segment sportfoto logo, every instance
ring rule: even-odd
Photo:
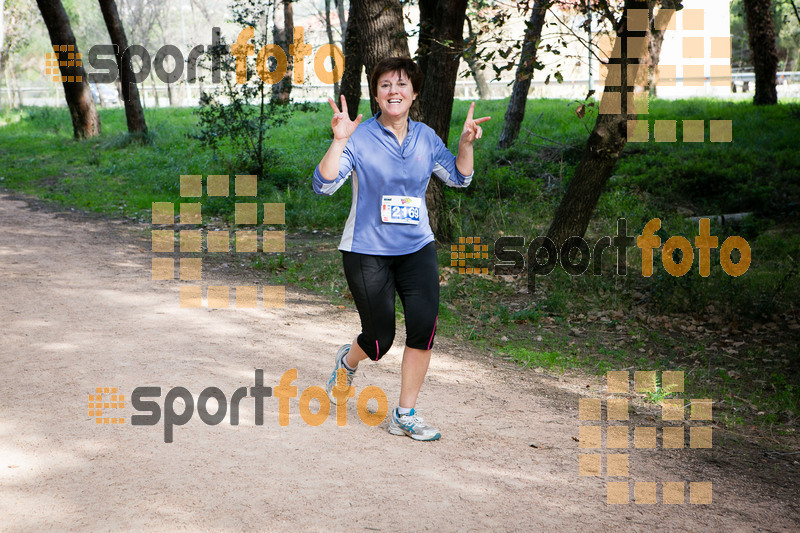
[[[131,64],[133,57],[138,57],[141,67],[132,69],[135,83],[143,83],[154,69],[158,79],[167,84],[175,83],[181,79],[186,68],[187,83],[197,83],[197,66],[201,56],[223,46],[220,37],[220,28],[214,27],[212,31],[212,44],[207,47],[200,45],[193,47],[186,58],[177,46],[169,44],[162,46],[153,57],[144,46],[136,44],[128,46],[121,54],[121,61]],[[119,66],[117,61],[118,45],[92,45],[85,59],[95,72],[87,73],[87,80],[91,83],[114,83],[119,77]],[[46,73],[52,76],[53,81],[70,82],[82,82],[82,77],[72,70],[82,66],[81,54],[74,52],[72,45],[53,45],[53,52],[46,55]],[[260,49],[256,58],[256,72],[265,83],[273,84],[279,82],[285,75],[288,65],[287,51],[275,44],[267,44]],[[322,83],[332,85],[340,80],[344,71],[344,54],[338,46],[324,43],[313,56],[315,73]],[[256,54],[254,45],[247,42],[254,37],[254,27],[246,27],[239,34],[236,42],[230,46],[230,52],[236,59],[236,83],[242,84],[248,81],[246,65],[247,56]],[[304,28],[293,27],[294,43],[288,46],[288,54],[293,57],[293,80],[297,85],[304,82],[304,59],[312,56],[312,46],[304,42]],[[217,53],[210,54],[212,83],[221,83],[221,56]],[[268,58],[275,58],[275,69],[270,71],[267,67]],[[333,60],[332,70],[327,70],[325,62],[329,58]],[[167,58],[171,58],[172,70],[167,70]]]
[[[263,369],[255,369],[254,383],[252,387],[240,387],[233,391],[229,400],[220,388],[211,386],[202,390],[196,401],[189,390],[184,387],[173,387],[167,392],[163,402],[164,443],[173,443],[174,427],[187,424],[193,417],[195,408],[201,420],[208,425],[218,425],[229,415],[230,426],[239,426],[239,403],[246,398],[254,398],[254,425],[264,426],[264,398],[275,396],[278,400],[278,422],[280,426],[290,426],[290,399],[298,397],[298,387],[291,385],[298,378],[297,369],[293,368],[285,372],[280,379],[277,387],[264,386]],[[138,412],[130,417],[130,426],[155,426],[162,420],[162,405],[157,401],[162,395],[162,388],[157,386],[142,386],[134,389],[130,397],[130,404]],[[319,426],[329,418],[331,403],[325,390],[318,386],[310,386],[299,395],[299,412],[304,422],[311,426]],[[388,399],[380,387],[368,386],[359,393],[356,401],[358,417],[367,426],[376,426],[383,422],[388,413]],[[125,408],[124,395],[117,395],[117,387],[97,387],[96,394],[89,394],[89,416],[95,418],[99,424],[124,424],[125,418],[103,418],[102,409]],[[348,386],[344,370],[340,369],[332,393],[336,401],[336,426],[347,426],[347,401],[356,396],[354,387]],[[368,403],[373,398],[377,403],[377,410],[368,410]],[[213,398],[217,404],[214,412],[210,412],[208,402]],[[111,393],[111,402],[103,403],[103,393]],[[311,403],[315,399],[318,403],[318,409],[312,413]],[[176,411],[176,404],[183,404],[181,411]]]
[[[600,237],[591,248],[585,239],[575,236],[568,238],[559,250],[551,239],[545,236],[536,237],[527,246],[527,270],[526,257],[521,251],[514,249],[525,245],[525,239],[521,236],[500,237],[494,243],[494,257],[501,262],[494,265],[494,275],[518,275],[527,271],[529,292],[533,292],[535,288],[535,277],[549,275],[559,263],[568,274],[575,276],[585,274],[592,263],[592,274],[601,275],[603,251],[616,249],[618,275],[627,275],[627,249],[635,245],[641,250],[641,272],[644,277],[652,277],[654,270],[654,250],[661,248],[661,264],[670,275],[678,277],[687,274],[694,264],[694,249],[689,240],[681,236],[671,236],[662,246],[661,238],[654,233],[661,228],[661,220],[657,218],[650,220],[644,227],[641,235],[636,237],[627,235],[627,220],[621,217],[617,222],[617,235]],[[751,261],[751,250],[748,242],[740,236],[729,236],[720,246],[718,237],[710,234],[710,219],[704,218],[699,220],[699,234],[694,240],[694,245],[697,249],[699,274],[703,277],[709,277],[711,268],[711,250],[718,248],[720,265],[726,274],[737,278],[748,271]],[[488,269],[466,266],[467,259],[487,258],[486,245],[476,244],[481,242],[480,237],[468,237],[465,244],[454,245],[451,254],[451,264],[457,263],[460,273],[487,273]],[[676,250],[681,250],[681,258],[677,261],[673,255]],[[734,263],[733,250],[738,250],[739,259]],[[465,250],[472,243],[472,251]]]

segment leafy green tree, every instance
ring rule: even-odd
[[[272,88],[260,75],[256,75],[254,55],[247,58],[245,83],[236,83],[236,59],[231,52],[231,45],[224,41],[218,46],[209,48],[205,61],[218,62],[221,70],[221,84],[211,92],[202,92],[200,99],[198,133],[194,136],[204,145],[215,151],[224,146],[232,147],[236,153],[236,172],[247,172],[268,178],[270,168],[279,159],[279,153],[267,145],[270,132],[285,123],[295,109],[311,109],[306,104],[287,104],[271,101]],[[232,21],[237,27],[244,28],[251,27],[255,28],[253,40],[259,41],[251,45],[255,52],[267,44],[267,29],[264,25],[266,10],[269,6],[257,0],[237,0],[232,6]]]

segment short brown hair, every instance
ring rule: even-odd
[[[414,93],[421,93],[424,76],[420,68],[412,59],[405,57],[390,57],[382,60],[378,63],[374,67],[370,77],[370,88],[372,97],[377,96],[377,84],[379,79],[384,73],[391,72],[403,72],[411,82]]]

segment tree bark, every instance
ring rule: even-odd
[[[417,52],[417,61],[426,77],[419,97],[422,114],[427,125],[433,129],[446,144],[448,139],[456,83],[461,54],[463,50],[463,29],[467,0],[420,0],[420,27],[419,46]]]
[[[155,107],[157,108],[161,107],[160,105],[160,101],[158,93],[158,89],[156,85],[155,78],[156,77],[151,75],[150,77],[151,85],[154,95],[155,103]]]
[[[16,94],[16,101],[19,108],[24,106],[23,98],[23,94],[20,86],[19,85],[17,76],[15,71],[11,70],[11,74],[12,82],[14,86]]]
[[[464,54],[464,58],[469,67],[476,84],[478,94],[481,100],[487,100],[490,96],[490,89],[482,69],[482,65],[476,54],[477,50],[469,47],[477,47],[477,35],[473,30],[471,21],[468,14],[465,18],[468,28],[468,36],[470,43]]]
[[[4,68],[0,70],[5,76],[6,90],[8,102],[8,106],[11,108],[16,108],[12,86],[10,79],[10,72],[11,68]],[[10,53],[8,53],[5,60],[4,66],[11,63],[11,58]]]
[[[72,119],[74,137],[78,139],[90,138],[100,134],[101,130],[100,119],[94,104],[83,66],[62,66],[59,60],[59,72],[62,77],[73,77],[73,81],[62,81],[66,99]],[[47,27],[51,42],[54,47],[59,46],[59,58],[63,56],[67,59],[69,53],[79,53],[69,20],[60,0],[37,0],[37,4]],[[65,50],[61,51],[62,46]]]
[[[115,0],[99,0],[100,7],[112,42],[117,48],[116,55],[122,89],[122,95],[124,102],[128,133],[147,133],[147,128],[139,96],[138,87],[134,79],[130,55],[125,53],[128,47],[125,31],[116,6]]]
[[[335,42],[333,38],[333,33],[331,23],[331,0],[325,0],[326,28],[327,35],[328,39],[328,43],[333,46]],[[339,93],[339,81],[334,82],[334,95]],[[331,55],[331,61],[334,62],[335,60],[333,55]]]
[[[537,51],[547,11],[550,4],[550,0],[535,0],[527,26],[516,78],[505,116],[503,127],[497,146],[502,149],[510,147],[517,138],[524,118],[527,98],[536,64]]]
[[[345,67],[342,79],[340,85],[340,92],[335,99],[338,107],[340,100],[340,96],[343,94],[347,103],[348,111],[351,120],[355,120],[357,116],[361,97],[361,84],[363,65],[360,51],[359,34],[355,11],[356,7],[356,3],[351,1],[350,12],[344,40]]]
[[[754,105],[772,105],[777,104],[777,79],[778,56],[776,48],[776,36],[771,13],[771,0],[744,0],[745,16],[756,81],[755,93],[753,101]]]
[[[467,4],[467,0],[420,0],[420,28],[417,61],[426,77],[418,100],[425,123],[433,129],[447,146],[448,142],[456,82],[461,55],[463,51],[463,30]],[[452,226],[449,222],[445,208],[444,185],[438,178],[431,178],[426,193],[426,199],[431,227],[437,239],[448,242],[452,237]]]
[[[623,90],[620,98],[621,113],[600,113],[598,117],[581,159],[569,184],[565,194],[557,209],[547,235],[559,248],[570,236],[584,236],[600,195],[612,172],[627,142],[628,119],[635,119],[634,111],[627,108],[627,99]],[[627,65],[639,63],[639,57],[628,57],[627,37],[646,37],[646,31],[627,31],[627,10],[637,8],[639,4],[634,0],[625,0],[623,18],[617,25],[617,37],[614,44],[615,50],[609,63],[620,63],[620,87],[606,86],[601,99],[613,100],[628,84],[627,75]]]
[[[397,56],[410,57],[407,36],[403,25],[402,9],[399,0],[351,0],[351,15],[355,15],[355,21],[352,16],[348,24],[350,30],[358,32],[361,57],[368,79],[376,64],[384,58]],[[380,111],[374,96],[370,93],[370,105],[373,115]],[[416,105],[411,109],[411,118],[418,121]]]
[[[361,96],[361,79],[363,66],[360,55],[359,40],[356,23],[350,24],[355,21],[354,4],[351,3],[347,25],[343,25],[343,44],[345,60],[345,67],[342,79],[340,81],[340,91],[334,98],[338,106],[341,95],[344,95],[347,102],[348,109],[351,120],[355,120],[358,114],[358,107]],[[343,1],[344,0],[338,0],[337,5]]]
[[[647,56],[647,78],[644,88],[652,96],[657,96],[657,91],[658,77],[657,68],[659,64],[661,51],[664,38],[664,30],[657,29],[665,26],[671,18],[675,16],[675,11],[681,4],[681,0],[661,0],[659,6],[655,1],[649,0],[648,5],[650,14],[647,38],[648,45]],[[654,12],[656,7],[658,7],[658,12]]]
[[[0,50],[0,78],[4,75],[8,63],[10,59],[10,52]]]
[[[293,56],[288,53],[289,46],[293,41],[294,32],[293,11],[292,0],[279,0],[283,7],[282,13],[283,17],[279,16],[280,11],[276,5],[273,35],[275,44],[281,46],[287,54],[287,66],[286,73],[282,80],[272,86],[272,103],[289,104],[292,86],[293,66]]]
[[[347,28],[347,21],[345,18],[344,4],[344,0],[335,0],[337,11],[338,16],[340,23],[342,40],[344,42]]]

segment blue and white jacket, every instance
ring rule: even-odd
[[[425,192],[432,173],[447,185],[454,187],[468,187],[474,172],[468,176],[461,174],[456,167],[456,159],[432,128],[420,122],[409,120],[408,133],[401,146],[394,134],[377,120],[378,114],[359,125],[350,137],[340,159],[338,176],[331,182],[322,177],[318,165],[313,174],[313,190],[318,194],[331,195],[342,186],[347,179],[352,177],[352,204],[339,247],[340,250],[366,254],[390,256],[414,253],[434,240],[425,203]],[[381,219],[381,200],[383,195],[410,196],[423,199],[418,225],[384,223]]]

